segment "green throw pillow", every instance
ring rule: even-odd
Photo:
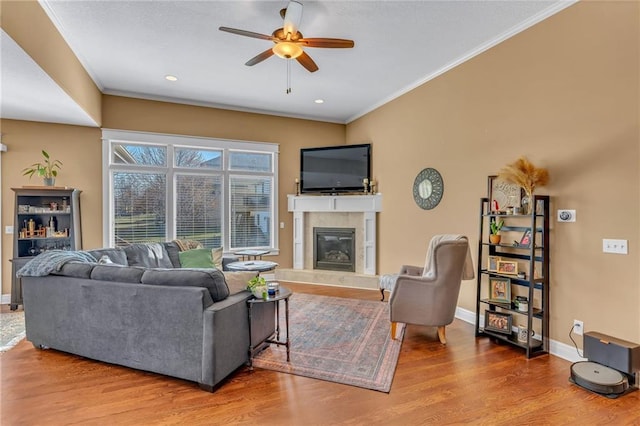
[[[180,263],[182,268],[211,268],[222,269],[222,248],[211,249],[207,248],[200,249],[195,249],[179,252]]]

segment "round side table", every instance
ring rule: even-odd
[[[249,368],[252,369],[253,360],[256,350],[262,347],[264,343],[269,343],[286,346],[287,362],[290,362],[290,350],[289,327],[289,299],[293,293],[290,289],[280,286],[278,291],[273,295],[269,295],[265,298],[254,298],[247,300],[249,317]],[[252,345],[252,309],[253,305],[261,303],[275,303],[276,312],[275,313],[276,328],[274,334],[262,341]],[[280,320],[279,313],[281,300],[285,303],[285,325],[286,332],[284,341],[280,341]]]

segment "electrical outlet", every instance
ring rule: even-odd
[[[5,234],[13,234],[14,232],[14,227],[12,226],[5,226]]]
[[[584,330],[584,326],[583,321],[578,320],[574,320],[573,323],[573,333],[577,334],[578,335],[583,335]]]
[[[624,254],[628,254],[628,240],[612,239],[603,239],[603,252],[605,253]]]
[[[564,209],[562,210],[558,210],[557,213],[557,218],[558,222],[575,222],[576,220],[576,211],[574,210],[568,210]]]

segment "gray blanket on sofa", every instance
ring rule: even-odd
[[[96,259],[89,253],[82,251],[74,251],[52,250],[41,253],[28,262],[20,269],[16,273],[17,277],[28,276],[45,276],[55,271],[59,271],[63,265],[69,262],[90,263],[96,263]]]

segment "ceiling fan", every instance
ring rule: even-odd
[[[291,0],[287,7],[281,10],[280,14],[284,21],[283,27],[275,30],[271,35],[267,35],[244,30],[226,27],[219,27],[219,30],[239,35],[271,41],[276,44],[274,46],[257,55],[244,64],[248,66],[252,66],[266,60],[274,54],[285,59],[295,59],[305,68],[310,72],[314,72],[318,70],[318,66],[313,60],[303,49],[303,47],[328,48],[351,48],[355,46],[352,40],[329,38],[304,38],[302,34],[298,29],[302,16],[303,5],[299,1]]]

